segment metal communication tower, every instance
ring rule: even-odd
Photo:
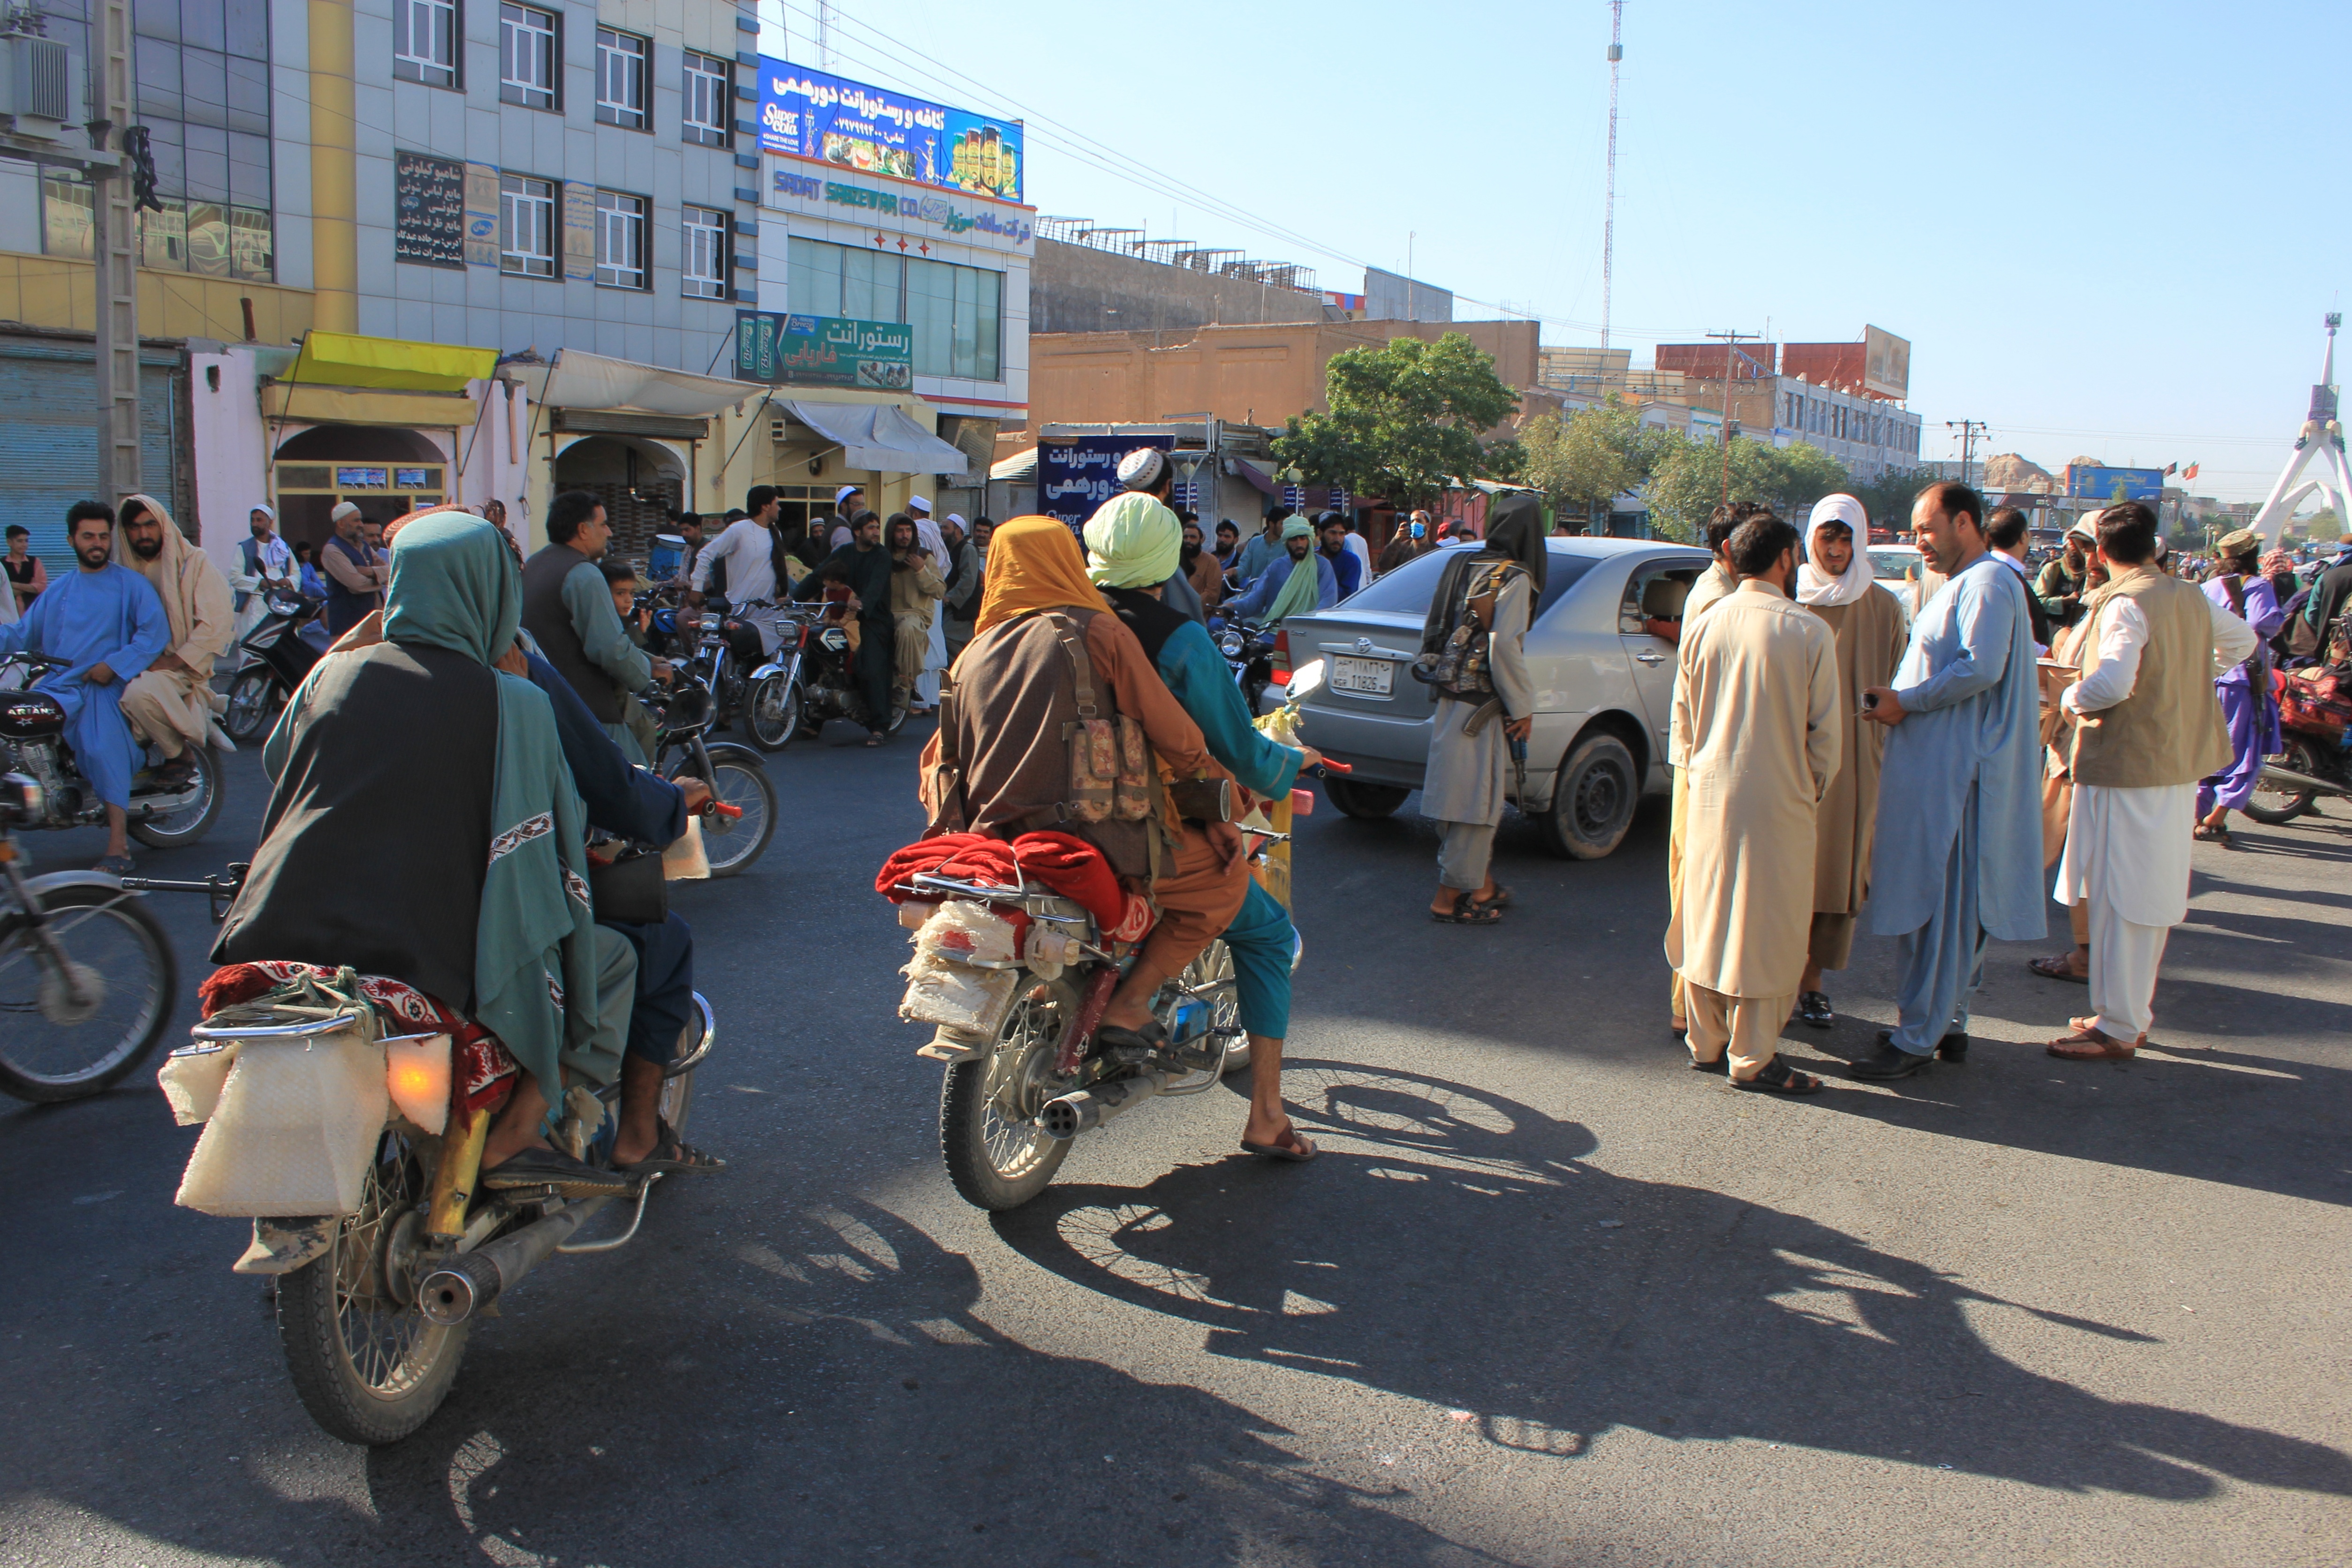
[[[1613,215],[1616,164],[1620,67],[1622,59],[1622,29],[1623,0],[1611,0],[1612,15],[1612,39],[1607,55],[1611,68],[1604,232],[1602,320],[1599,345],[1604,350],[1610,347],[1612,292],[1613,278]]]

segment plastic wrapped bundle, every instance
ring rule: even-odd
[[[237,1041],[235,1059],[184,1176],[175,1202],[202,1212],[226,1216],[281,1217],[356,1213],[366,1175],[390,1113],[384,1049],[367,1029],[354,1027],[327,1034],[287,1040],[258,1039]]]

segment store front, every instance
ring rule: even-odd
[[[423,431],[400,428],[333,424],[310,426],[283,440],[275,454],[276,500],[281,534],[289,543],[307,542],[317,548],[332,533],[331,512],[344,500],[358,506],[366,519],[381,524],[447,497],[450,462],[440,442]]]

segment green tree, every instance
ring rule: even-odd
[[[1676,436],[1662,445],[1645,491],[1654,528],[1667,537],[1691,543],[1702,539],[1705,521],[1724,497],[1725,450],[1718,440],[1699,441]],[[1742,436],[1732,439],[1729,454],[1731,499],[1762,501],[1785,514],[1844,487],[1848,475],[1841,463],[1818,449],[1800,443],[1784,449]]]
[[[1488,476],[1494,463],[1480,435],[1502,423],[1517,408],[1517,396],[1496,375],[1493,360],[1463,334],[1446,333],[1433,343],[1411,337],[1335,355],[1327,367],[1326,399],[1331,412],[1293,416],[1273,444],[1277,461],[1302,469],[1310,484],[1339,484],[1358,494],[1377,495],[1401,506],[1427,504],[1455,479]]]
[[[1900,536],[1908,532],[1911,509],[1919,493],[1937,479],[1932,470],[1923,469],[1890,470],[1874,479],[1853,484],[1848,491],[1863,502],[1874,527],[1889,529]]]
[[[1520,442],[1526,452],[1521,482],[1542,491],[1556,507],[1575,507],[1584,514],[1588,527],[1596,509],[1603,514],[1616,495],[1637,488],[1649,477],[1661,448],[1658,432],[1643,428],[1640,413],[1612,393],[1600,406],[1532,419],[1522,429]]]

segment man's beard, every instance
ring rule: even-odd
[[[1198,543],[1183,545],[1181,549],[1180,557],[1182,566],[1188,570],[1194,565],[1202,554],[1203,547]]]
[[[160,535],[151,543],[143,542],[135,537],[130,540],[131,549],[142,560],[153,560],[161,555],[163,546]]]
[[[96,570],[105,565],[111,552],[110,544],[88,548],[77,548],[76,552],[78,559],[86,569]]]

